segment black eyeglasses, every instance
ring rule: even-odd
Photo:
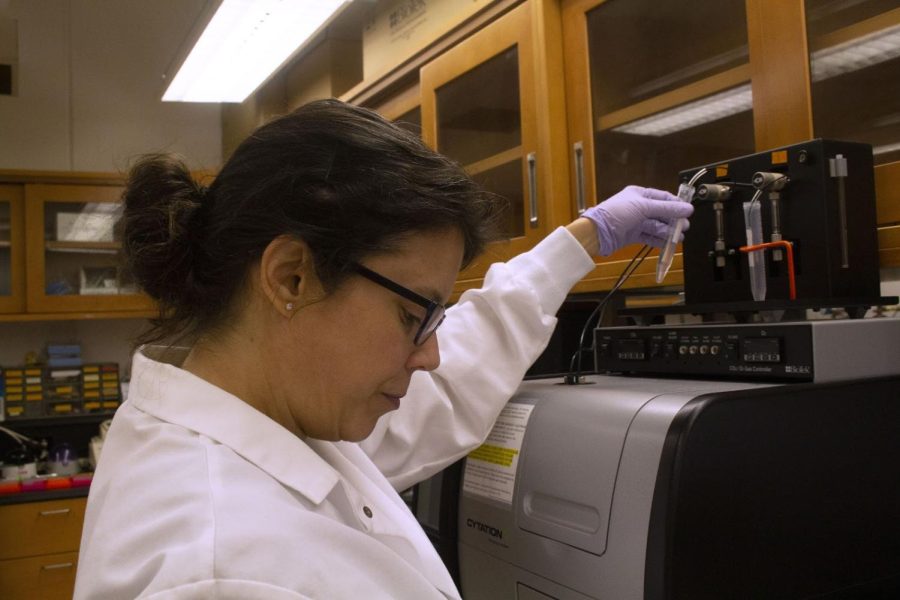
[[[414,338],[414,344],[420,345],[427,341],[443,321],[445,316],[445,306],[421,295],[357,263],[354,267],[357,273],[375,283],[425,308],[426,314]]]

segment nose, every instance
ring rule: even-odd
[[[407,365],[408,369],[412,371],[418,370],[429,371],[436,369],[440,363],[440,352],[436,334],[432,334],[425,342],[418,346],[415,346],[413,352],[410,354]]]

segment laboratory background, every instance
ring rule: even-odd
[[[900,2],[889,0],[377,0],[296,2],[207,0],[0,0],[0,599],[72,598],[87,493],[111,418],[128,394],[133,343],[156,309],[121,266],[118,218],[125,174],[136,156],[154,151],[182,154],[196,178],[209,182],[239,143],[257,127],[310,101],[332,97],[377,111],[456,161],[482,186],[506,200],[500,241],[459,274],[451,300],[482,284],[489,264],[518,255],[629,183],[667,190],[695,206],[690,223],[672,222],[669,244],[651,252],[635,244],[601,259],[571,292],[559,313],[555,334],[481,447],[442,473],[402,493],[466,599],[900,598],[900,162]],[[211,38],[217,13],[239,11]],[[292,5],[296,12],[272,16],[278,4]]]

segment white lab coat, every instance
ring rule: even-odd
[[[433,475],[481,443],[526,370],[546,345],[555,325],[555,314],[569,289],[594,266],[591,260],[565,228],[558,229],[531,251],[490,269],[482,289],[469,291],[449,311],[439,332],[443,363],[436,371],[415,373],[402,408],[381,419],[372,435],[361,444],[298,438],[236,397],[177,367],[183,358],[148,347],[135,355],[129,398],[118,411],[108,434],[89,495],[75,590],[75,599],[165,598],[290,599],[460,598],[449,573],[397,491]]]

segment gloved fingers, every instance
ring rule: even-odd
[[[660,237],[648,234],[642,233],[638,238],[639,243],[645,244],[655,248],[660,248],[664,246],[667,241],[667,237]]]
[[[647,235],[653,237],[658,237],[663,239],[667,239],[669,230],[669,224],[655,219],[646,219],[641,224],[639,229],[640,235]]]
[[[653,247],[660,248],[666,244],[668,240],[668,235],[662,236],[658,236],[646,233],[641,233],[638,237],[639,242]],[[684,235],[680,233],[675,243],[682,243],[684,239]]]
[[[678,197],[667,191],[653,188],[642,188],[641,194],[646,198],[653,200],[666,201],[679,201]]]
[[[657,200],[647,200],[643,211],[645,216],[662,220],[670,220],[676,218],[686,218],[690,217],[694,210],[693,206],[689,203],[680,201],[675,198],[675,201]]]
[[[670,223],[668,223],[653,219],[648,219],[643,221],[640,227],[640,235],[645,235],[656,238],[660,238],[664,241],[668,239],[670,227]],[[684,237],[683,233],[690,228],[690,222],[688,219],[683,225],[680,236],[675,242],[680,243]]]

